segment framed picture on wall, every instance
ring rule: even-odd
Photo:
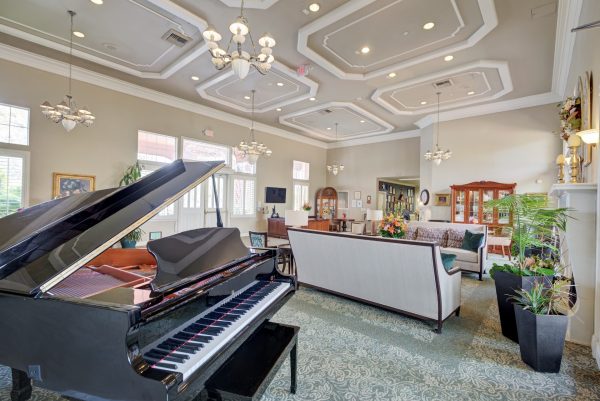
[[[437,206],[450,206],[450,194],[435,194],[435,198],[434,205]]]
[[[356,200],[360,200],[361,198],[361,192],[359,191],[355,191],[354,194],[354,199]]]
[[[95,190],[95,176],[81,175],[58,173],[53,173],[53,183],[52,198],[54,199],[81,193],[91,192]]]

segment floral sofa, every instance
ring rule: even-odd
[[[484,272],[484,264],[487,257],[487,226],[475,224],[443,223],[439,222],[409,222],[408,229],[405,238],[410,240],[434,242],[441,247],[441,253],[456,255],[455,263],[462,271],[478,273],[480,281]],[[463,242],[467,230],[473,233],[483,234],[483,238],[474,250],[463,249]]]

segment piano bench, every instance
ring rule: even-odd
[[[260,399],[277,372],[289,354],[291,371],[291,393],[295,394],[296,390],[297,356],[297,339],[299,327],[280,324],[266,321],[233,354],[205,384],[209,400],[220,401],[256,401]]]

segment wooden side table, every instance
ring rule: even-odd
[[[502,256],[505,257],[507,252],[509,259],[509,261],[512,260],[511,249],[511,241],[512,243],[511,237],[497,236],[488,236],[487,240],[487,244],[488,248],[498,246],[501,248]],[[489,256],[489,250],[488,252],[488,258]]]

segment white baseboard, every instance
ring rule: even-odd
[[[591,344],[592,350],[592,354],[596,360],[599,370],[600,368],[600,335],[595,333],[592,337]]]

